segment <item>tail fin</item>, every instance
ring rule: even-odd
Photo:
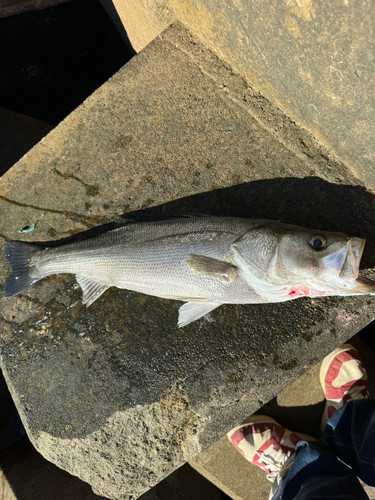
[[[11,268],[11,273],[5,283],[3,293],[4,297],[11,297],[26,289],[41,278],[32,276],[32,266],[30,266],[31,257],[36,253],[41,250],[41,247],[18,241],[4,241],[4,256]]]

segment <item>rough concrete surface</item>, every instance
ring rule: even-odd
[[[223,491],[234,500],[268,500],[271,487],[271,483],[267,480],[264,471],[249,463],[231,444],[226,435],[219,440],[189,462],[191,466]],[[320,422],[325,403],[323,391],[319,381],[319,374],[321,363],[319,362],[280,393],[272,400],[257,411],[258,414],[270,416],[283,426],[293,431],[310,435],[321,440]],[[353,344],[359,352],[367,369],[370,394],[375,394],[375,354],[357,335],[348,341]],[[370,500],[375,500],[375,488],[362,484]],[[250,415],[245,421],[251,419]]]
[[[235,424],[254,411],[375,317],[374,299],[369,297],[340,299],[302,300],[282,304],[251,306],[222,306],[208,317],[178,330],[177,313],[180,303],[111,288],[88,309],[81,304],[82,296],[73,276],[63,275],[44,279],[20,295],[1,301],[1,366],[30,439],[45,458],[92,485],[96,494],[118,499],[137,498],[150,487],[218,439]],[[369,239],[363,266],[374,267],[375,230],[373,220],[374,196],[358,185],[355,177],[316,141],[290,121],[178,23],[166,31],[108,81],[3,176],[0,183],[0,233],[5,238],[29,241],[60,239],[112,220],[125,211],[142,220],[184,213],[206,213],[276,219],[308,226],[342,231]],[[33,222],[45,213],[32,233],[19,233],[19,229]],[[266,113],[272,125],[284,131],[280,134],[262,125]],[[3,260],[0,269],[4,280],[9,270]]]
[[[175,18],[187,25],[194,33],[223,59],[245,76],[265,95],[294,120],[306,128],[350,167],[369,189],[375,191],[374,146],[375,122],[373,118],[375,111],[375,89],[373,83],[375,75],[375,10],[372,0],[358,0],[351,2],[326,2],[322,0],[313,0],[275,2],[271,0],[235,0],[218,3],[214,0],[113,0],[131,40],[134,32],[147,32],[148,25],[160,26],[160,30]],[[143,36],[143,42],[148,43],[148,36]]]

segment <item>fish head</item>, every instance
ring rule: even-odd
[[[250,247],[246,251],[247,257],[242,261],[248,266],[248,270],[254,278],[255,287],[258,282],[266,295],[269,285],[281,293],[299,296],[304,295],[312,296],[366,294],[375,293],[375,283],[359,277],[359,267],[365,244],[365,240],[361,238],[348,236],[342,233],[307,229],[292,225],[271,222],[248,233],[248,243],[254,237]],[[237,248],[244,255],[244,248]],[[259,248],[257,253],[255,246]]]

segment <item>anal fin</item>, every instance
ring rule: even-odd
[[[179,312],[178,326],[181,327],[185,326],[194,321],[204,316],[222,304],[209,301],[203,300],[201,301],[189,301],[180,307]]]
[[[84,276],[76,275],[76,279],[81,288],[83,293],[82,304],[86,304],[87,308],[89,306],[105,292],[110,286],[104,285]]]

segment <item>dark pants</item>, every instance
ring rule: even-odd
[[[361,478],[367,485],[375,486],[375,399],[362,399],[350,402],[335,413],[328,422],[324,431],[328,447],[320,443],[302,441],[297,444],[294,463],[272,500],[323,500],[327,499],[346,500],[369,499],[358,481],[357,476]],[[340,458],[345,464],[339,461],[336,457]]]

